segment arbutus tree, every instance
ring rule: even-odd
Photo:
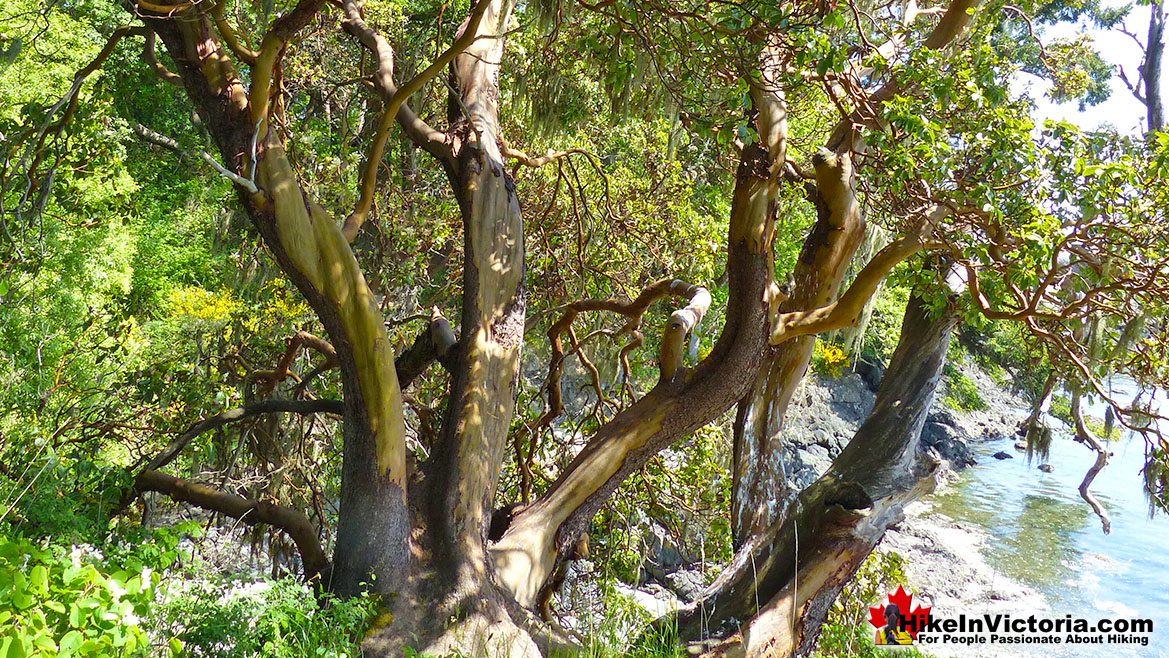
[[[572,19],[645,51],[660,85],[696,134],[710,130],[736,159],[725,246],[725,321],[709,354],[687,367],[684,343],[713,303],[706,284],[664,278],[631,299],[585,299],[563,306],[548,331],[552,344],[545,426],[561,414],[560,373],[569,354],[585,359],[572,325],[582,313],[613,313],[624,319],[622,361],[642,344],[641,320],[655,299],[681,298],[660,339],[657,385],[599,425],[582,450],[531,501],[492,518],[513,422],[526,322],[525,216],[508,163],[537,168],[583,154],[570,149],[532,157],[504,139],[502,70],[521,8],[506,0],[474,2],[449,44],[411,78],[395,73],[401,53],[368,17],[362,0],[301,0],[258,22],[248,40],[219,0],[172,3],[125,2],[135,24],[119,29],[45,121],[17,138],[5,179],[6,231],[42,211],[55,164],[43,154],[74,113],[82,84],[123,39],[144,38],[141,60],[184,93],[218,153],[202,157],[235,184],[236,197],[280,268],[309,304],[329,338],[297,334],[276,369],[255,376],[260,391],[288,378],[290,355],[306,345],[340,371],[344,400],[281,404],[252,403],[194,426],[136,477],[137,487],[289,532],[300,548],[306,576],[345,596],[372,589],[385,609],[365,640],[371,654],[392,655],[409,645],[428,653],[540,653],[573,648],[573,640],[538,617],[590,522],[622,482],[658,453],[736,406],[732,522],[736,554],[721,577],[691,606],[656,626],[717,655],[787,655],[810,650],[831,603],[910,498],[928,487],[931,465],[917,462],[917,440],[941,372],[952,328],[960,314],[1018,321],[1091,386],[1099,386],[1080,327],[1088,316],[1123,317],[1166,291],[1164,203],[1165,143],[1082,135],[1069,126],[1051,126],[1035,137],[1023,104],[1005,90],[1015,62],[996,45],[1005,21],[1028,9],[964,0],[941,6],[736,3],[578,3],[570,14],[555,5],[552,38]],[[437,312],[410,349],[394,355],[376,294],[350,245],[376,220],[379,169],[394,128],[443,171],[462,221],[463,257],[458,335]],[[308,519],[296,512],[191,483],[160,472],[190,437],[218,423],[272,411],[341,413],[344,442],[335,554],[327,561]],[[917,280],[897,347],[872,414],[824,476],[803,492],[791,492],[782,476],[782,416],[808,365],[815,334],[855,324],[882,279],[907,265]],[[319,202],[297,166],[283,69],[310,29],[358,44],[365,67],[356,72],[377,91],[356,135],[368,149],[352,205],[334,215]],[[445,411],[427,459],[415,464],[408,448],[402,390],[435,360],[451,372]],[[816,216],[792,272],[775,274],[774,243],[784,189],[795,189],[813,206]],[[1165,318],[1150,318],[1129,366],[1159,378],[1164,360]],[[871,219],[885,223],[895,236],[846,282],[846,271]],[[441,128],[409,105],[424,87],[447,80],[447,115]],[[830,117],[801,126],[794,140],[795,109]],[[138,136],[169,149],[177,146],[144,125]],[[704,93],[694,92],[696,79],[714,80]],[[164,47],[169,63],[155,57],[155,41]],[[704,94],[722,95],[712,111]]]

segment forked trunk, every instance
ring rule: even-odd
[[[783,421],[790,401],[810,362],[816,336],[803,336],[784,342],[767,354],[751,390],[739,405],[734,425],[732,505],[732,535],[736,548],[785,514],[786,504],[792,494],[784,474],[782,443]],[[864,235],[865,224],[855,197],[852,154],[846,149],[836,153],[824,150],[815,158],[817,220],[805,241],[792,276],[791,297],[781,305],[780,312],[808,310],[825,306],[836,298],[848,266]]]
[[[148,21],[170,51],[186,90],[216,142],[224,162],[231,169],[253,177],[261,191],[249,197],[241,191],[243,203],[278,263],[318,315],[337,353],[344,391],[344,457],[337,547],[332,570],[332,588],[343,594],[355,594],[364,582],[383,593],[395,592],[404,580],[410,527],[405,498],[405,454],[401,396],[394,368],[393,354],[380,313],[353,253],[335,221],[304,192],[295,175],[277,131],[268,120],[267,93],[255,93],[268,83],[256,72],[249,94],[205,16],[183,20],[155,19]],[[298,11],[288,12],[273,25],[271,33],[286,41],[308,22],[317,8],[304,2]],[[277,61],[282,40],[273,49],[269,67]],[[258,165],[249,158],[254,149]]]

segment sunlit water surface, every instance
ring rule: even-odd
[[[1162,513],[1150,519],[1148,503],[1142,492],[1145,441],[1138,436],[1111,443],[1114,454],[1107,468],[1098,475],[1091,489],[1112,518],[1111,534],[1103,535],[1099,520],[1079,496],[1077,487],[1096,457],[1090,449],[1072,441],[1066,433],[1056,433],[1048,461],[1055,469],[1051,474],[1038,471],[1038,460],[1029,466],[1024,454],[1013,449],[1017,437],[1006,437],[976,445],[979,463],[963,472],[957,482],[931,498],[935,509],[953,518],[980,526],[991,535],[983,553],[996,572],[1030,585],[1048,597],[1052,616],[1072,615],[1093,620],[1104,617],[1150,617],[1155,623],[1149,647],[1114,645],[1080,647],[1043,645],[1028,652],[1053,656],[1169,656],[1169,519]],[[1119,399],[1132,400],[1133,384],[1114,381],[1114,393]],[[1015,459],[999,461],[991,456],[998,451],[1008,451]],[[1160,410],[1166,412],[1165,394],[1159,390]],[[1089,408],[1099,417],[1104,411],[1097,405]],[[1019,610],[1017,614],[1024,616],[1032,611]]]

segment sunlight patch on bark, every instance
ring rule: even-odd
[[[397,483],[405,482],[405,433],[401,395],[394,367],[394,356],[380,313],[352,251],[337,225],[321,206],[307,199],[296,179],[283,147],[270,143],[260,164],[259,181],[272,198],[278,234],[285,251],[294,264],[317,290],[334,304],[346,336],[350,340],[368,424],[376,439],[378,471],[382,477]]]

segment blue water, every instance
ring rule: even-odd
[[[1078,494],[1077,487],[1095,459],[1095,452],[1071,440],[1066,433],[1057,432],[1048,461],[1055,469],[1049,474],[1037,470],[1038,460],[1029,466],[1023,453],[1013,449],[1014,436],[977,444],[979,463],[963,472],[958,481],[932,498],[934,509],[956,519],[980,526],[992,536],[982,550],[991,567],[1042,592],[1048,600],[1055,616],[1151,618],[1155,623],[1149,647],[1108,645],[1094,648],[1043,650],[1049,656],[1169,656],[1169,520],[1163,512],[1150,519],[1140,471],[1144,463],[1144,440],[1138,436],[1111,443],[1114,454],[1108,466],[1097,477],[1091,489],[1112,518],[1111,535],[1103,535],[1099,520]],[[991,456],[1002,449],[1015,457],[1001,462]]]

